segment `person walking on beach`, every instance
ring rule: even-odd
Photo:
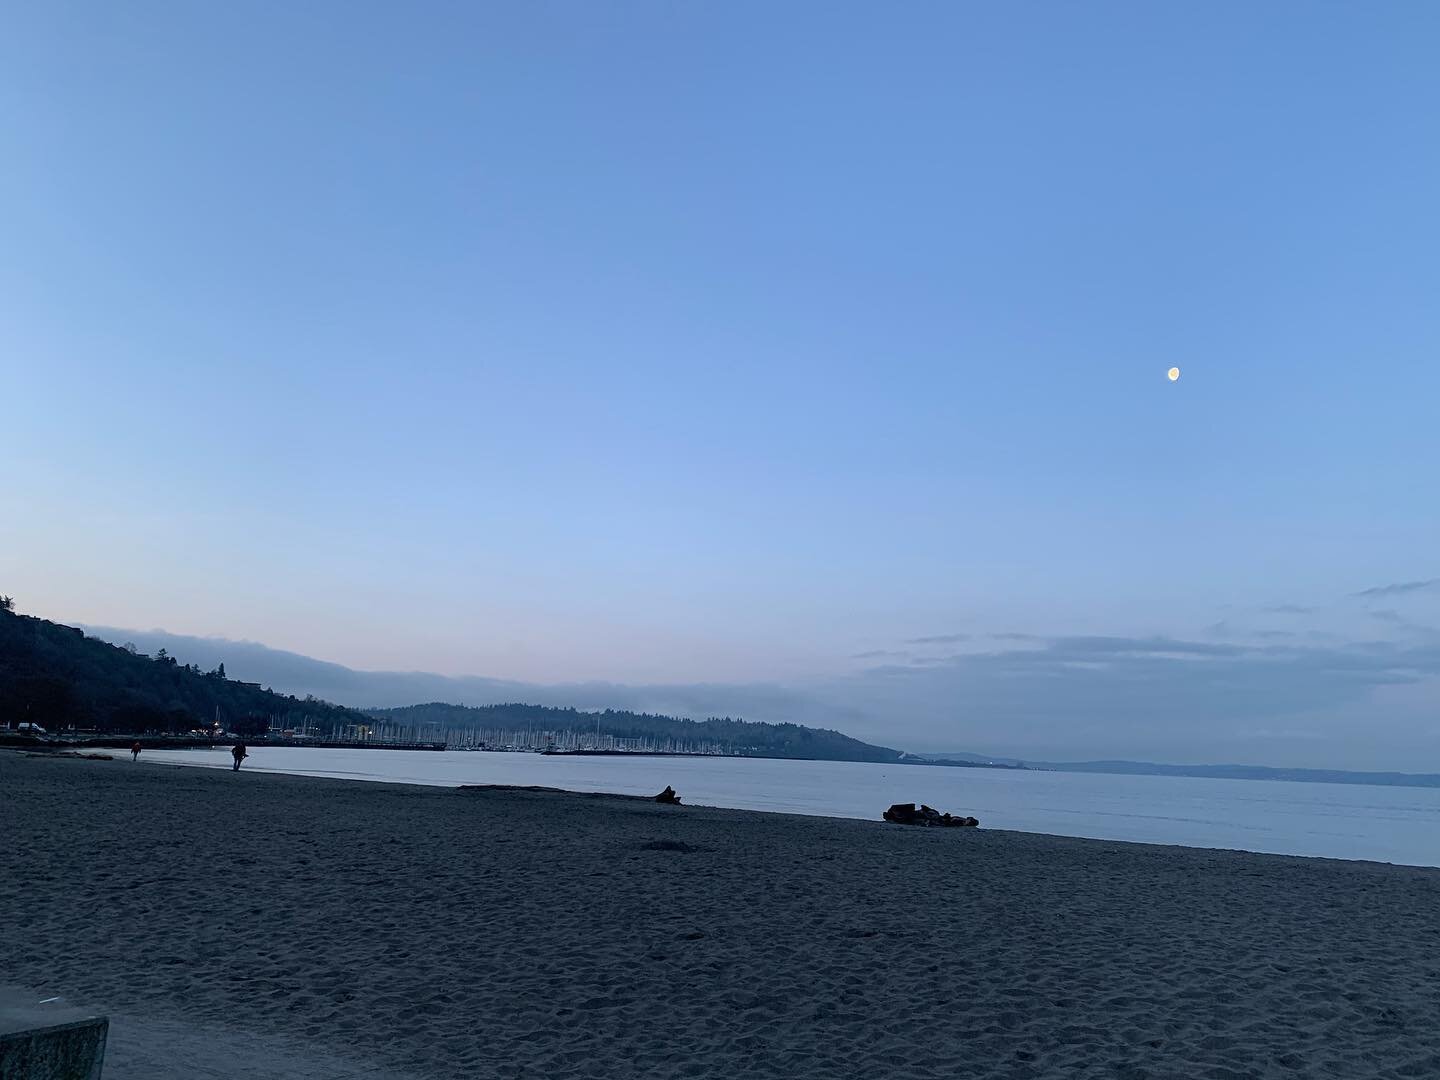
[[[232,771],[238,771],[244,758],[248,756],[244,742],[239,742],[232,747],[232,756],[234,760]]]
[[[141,744],[137,739],[132,745],[131,749],[132,755],[132,762],[138,761],[138,755],[142,749]]]

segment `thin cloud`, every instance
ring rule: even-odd
[[[905,640],[903,644],[912,645],[953,644],[970,640],[972,635],[965,633],[955,633],[914,638]]]
[[[1440,577],[1425,580],[1390,584],[1369,588],[1350,595],[1362,598],[1401,595],[1432,589],[1440,584]]]
[[[1291,614],[1295,615],[1310,614],[1314,612],[1316,608],[1293,604],[1278,604],[1262,607],[1261,612],[1276,614]]]
[[[1195,657],[1236,656],[1245,652],[1244,647],[1161,637],[1085,636],[1070,636],[1049,639],[1049,651],[1056,654],[1066,654],[1075,657],[1122,655],[1142,656],[1191,656]]]
[[[1375,609],[1368,613],[1371,618],[1394,626],[1400,630],[1427,635],[1434,635],[1438,632],[1436,627],[1415,621],[1393,609]]]

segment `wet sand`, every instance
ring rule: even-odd
[[[1084,840],[986,830],[922,830],[869,822],[660,805],[631,799],[498,789],[471,791],[0,753],[0,981],[117,1015],[105,1080],[193,1077],[887,1077],[1440,1077],[1440,870]]]

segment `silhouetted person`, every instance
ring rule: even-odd
[[[655,796],[655,801],[666,804],[675,805],[679,805],[681,801],[680,798],[671,786],[667,785],[663,792]]]
[[[141,744],[138,740],[133,743],[131,748],[132,756],[132,762],[137,761],[138,759],[138,755],[142,748]]]
[[[232,771],[238,771],[244,758],[248,756],[246,747],[242,741],[233,746],[231,751],[234,762]]]

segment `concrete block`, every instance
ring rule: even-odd
[[[70,1007],[60,999],[14,988],[0,988],[0,1077],[4,1080],[100,1080],[109,1021],[86,1010]]]

